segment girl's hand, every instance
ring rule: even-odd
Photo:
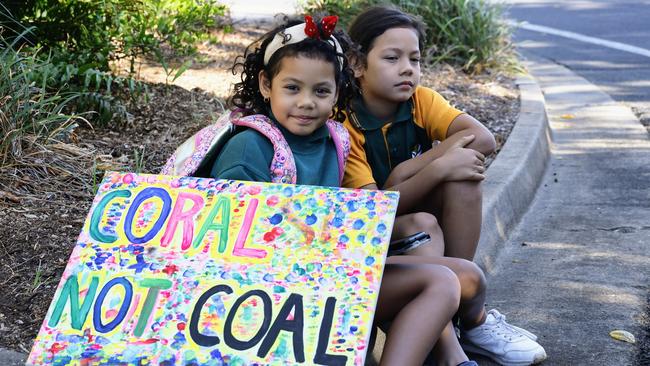
[[[463,137],[457,141],[446,151],[444,155],[434,161],[432,165],[441,171],[442,178],[446,181],[460,181],[464,180],[479,181],[485,179],[485,165],[484,167],[485,156],[481,153],[475,150],[465,147],[473,141],[476,136],[473,135]]]

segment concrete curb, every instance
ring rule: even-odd
[[[550,133],[545,107],[545,101],[539,85],[529,76],[519,77],[517,82],[520,92],[520,111],[518,120],[502,149],[487,171],[487,178],[483,185],[484,194],[481,237],[474,261],[489,275],[494,265],[502,245],[524,214],[532,201],[546,168],[550,155]]]

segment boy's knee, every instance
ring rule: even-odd
[[[484,293],[486,290],[486,279],[484,274],[480,267],[474,262],[463,259],[457,259],[461,270],[457,275],[461,284],[463,299],[468,300],[475,297],[480,294]]]

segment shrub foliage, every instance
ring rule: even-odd
[[[409,13],[419,15],[428,27],[426,43],[430,47],[424,52],[434,62],[446,62],[460,65],[466,72],[479,73],[486,69],[511,71],[517,68],[517,64],[514,49],[510,39],[512,31],[502,19],[503,9],[501,5],[485,0],[337,0],[306,0],[303,8],[306,13],[322,12],[340,15],[343,25],[347,26],[353,18],[367,8],[374,5],[391,5],[396,6]]]
[[[55,52],[56,60],[76,65],[82,72],[89,68],[105,71],[109,71],[109,62],[123,58],[133,59],[141,55],[154,55],[161,50],[162,45],[169,45],[176,53],[187,54],[193,52],[195,43],[205,35],[205,29],[216,26],[219,18],[225,14],[225,7],[212,0],[20,0],[11,0],[6,3],[7,9],[15,21],[26,27],[33,27],[29,40],[36,46]]]
[[[43,62],[43,67],[35,69],[34,73],[43,72],[48,80],[47,87],[65,91],[77,91],[83,94],[74,105],[83,110],[95,110],[100,121],[105,122],[115,117],[125,117],[125,108],[113,98],[113,90],[126,86],[131,95],[136,95],[143,90],[131,77],[124,78],[113,76],[110,66],[112,62],[125,59],[129,61],[131,76],[134,72],[134,61],[141,56],[151,56],[164,64],[163,50],[170,50],[178,55],[188,55],[195,51],[195,43],[208,35],[206,29],[220,25],[218,20],[223,18],[226,8],[214,0],[10,0],[0,3],[0,37],[11,43],[24,54],[32,54]],[[169,73],[176,72],[177,78],[187,65],[182,66],[179,70],[170,70],[165,62],[165,68]]]

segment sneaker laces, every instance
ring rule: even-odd
[[[501,336],[511,342],[515,336],[518,338],[526,336],[517,329],[506,322],[506,316],[500,313],[496,309],[488,310],[488,316],[491,315],[495,319],[494,323],[490,323],[489,331],[495,334]]]

